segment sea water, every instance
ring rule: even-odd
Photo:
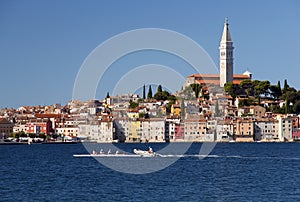
[[[116,171],[103,165],[93,158],[74,158],[72,154],[87,154],[86,148],[81,144],[60,145],[52,144],[8,145],[0,145],[0,201],[300,201],[300,143],[218,143],[207,158],[200,159],[196,157],[202,145],[201,143],[193,143],[184,156],[171,165],[156,172],[145,174],[129,174]],[[168,144],[115,144],[123,151],[130,152],[134,148],[147,149],[150,145],[157,153]],[[103,146],[104,150],[109,149],[109,144]],[[114,162],[118,159],[110,159]]]

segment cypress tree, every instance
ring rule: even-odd
[[[180,111],[181,109],[180,113],[181,111],[181,120],[185,119],[185,110],[184,99],[182,99],[181,102],[181,106]]]
[[[144,83],[143,90],[143,99],[146,99],[146,88]]]
[[[147,98],[150,99],[153,97],[152,93],[152,89],[150,84],[149,86],[148,94]]]
[[[282,94],[282,91],[280,82],[279,80],[277,86],[278,92],[278,96],[279,98]]]
[[[162,86],[160,84],[157,89],[157,93],[161,93],[162,91]]]
[[[277,86],[280,90],[281,88],[281,86],[280,81],[278,81]]]
[[[288,114],[289,112],[289,102],[287,98],[286,97],[285,104],[285,114]]]
[[[284,83],[283,92],[285,93],[287,91],[288,87],[287,80],[285,78]]]

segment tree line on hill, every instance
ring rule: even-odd
[[[261,99],[274,100],[285,100],[285,105],[281,108],[277,105],[266,107],[267,110],[272,112],[285,114],[290,113],[295,113],[300,114],[300,90],[297,91],[295,88],[289,86],[285,79],[283,88],[281,88],[280,80],[276,85],[272,85],[269,81],[249,80],[251,79],[242,81],[239,85],[230,82],[226,83],[224,87],[225,92],[227,92],[234,100],[238,97],[242,97],[247,98],[239,102],[240,106],[249,106],[255,104],[261,105]]]
[[[158,85],[157,90],[157,91],[153,96],[152,88],[150,84],[149,86],[147,96],[146,98],[146,87],[144,84],[143,89],[143,97],[136,102],[135,102],[131,100],[130,99],[129,108],[134,109],[138,107],[140,102],[144,102],[147,98],[149,100],[153,99],[161,101],[165,101],[167,100],[169,101],[166,107],[167,113],[170,113],[172,104],[174,104],[175,103],[177,99],[176,96],[170,94],[167,90],[163,90],[161,85]]]

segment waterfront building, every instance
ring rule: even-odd
[[[207,124],[206,120],[201,118],[200,116],[189,116],[188,118],[184,120],[184,141],[210,141],[211,138],[207,138],[206,134],[207,130]]]
[[[79,136],[79,130],[78,126],[69,126],[67,127],[56,128],[55,130],[55,133],[62,136],[77,137]]]
[[[126,138],[126,141],[129,142],[140,142],[141,140],[141,123],[140,119],[131,119],[129,126],[129,131],[128,138]]]
[[[29,133],[39,134],[43,133],[47,135],[53,134],[54,131],[52,125],[52,121],[50,119],[44,120],[46,119],[35,118],[37,119],[31,119],[26,125],[26,131],[29,135]]]
[[[276,119],[279,121],[278,130],[278,137],[279,141],[291,141],[292,139],[292,118],[291,118],[287,116],[281,115],[277,115]]]
[[[27,133],[27,129],[26,124],[15,124],[13,127],[13,132],[16,133],[23,132]]]
[[[13,131],[13,128],[14,124],[6,119],[4,118],[0,118],[0,139],[4,139],[8,137]]]
[[[293,129],[292,137],[294,141],[300,141],[300,129],[295,129],[294,131]]]
[[[166,118],[165,127],[165,138],[167,142],[171,142],[176,141],[176,133],[178,133],[178,126],[180,126],[181,122],[180,116],[169,116]]]
[[[238,118],[235,120],[233,120],[234,132],[234,136],[235,134],[236,141],[244,141],[249,142],[253,141],[254,135],[254,120],[253,122],[252,118]]]
[[[130,134],[131,128],[131,123],[130,125],[131,120],[127,117],[116,117],[113,121],[114,132],[113,134],[114,140],[118,140],[119,142],[123,142],[127,140]]]
[[[279,124],[278,120],[271,118],[256,118],[255,123],[254,121],[255,127],[255,141],[278,141],[278,128]]]
[[[86,138],[89,140],[99,142],[113,142],[114,138],[113,119],[113,117],[111,116],[102,116],[97,120],[93,120],[91,123],[81,124],[78,125],[79,134],[77,136],[81,138]]]
[[[233,133],[234,135],[234,128],[233,123],[231,119],[226,119],[224,120],[220,120],[216,121],[216,141],[220,141],[220,142],[233,140],[234,138]]]
[[[141,129],[140,127],[141,135],[141,141],[144,142],[164,142],[166,141],[165,136],[165,122],[164,118],[150,118],[148,119],[140,119],[141,123]]]

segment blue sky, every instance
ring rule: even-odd
[[[73,84],[80,67],[91,51],[104,41],[117,34],[134,29],[145,28],[160,28],[173,30],[189,37],[202,46],[218,66],[218,48],[223,28],[224,19],[228,15],[232,38],[235,46],[234,58],[234,73],[241,73],[248,69],[253,73],[254,79],[269,80],[273,83],[287,79],[290,85],[300,90],[300,67],[299,63],[300,51],[300,28],[299,24],[300,16],[300,4],[298,0],[267,1],[238,1],[234,0],[220,1],[215,0],[207,1],[163,1],[159,0],[147,1],[118,1],[112,0],[102,1],[64,0],[40,1],[0,0],[0,50],[1,86],[0,107],[16,107],[24,105],[39,105],[59,103],[66,104],[72,97]],[[100,100],[107,94],[99,90],[97,95]],[[151,56],[144,60],[145,64],[151,63]],[[163,63],[164,57],[157,56],[154,60],[159,60]]]

